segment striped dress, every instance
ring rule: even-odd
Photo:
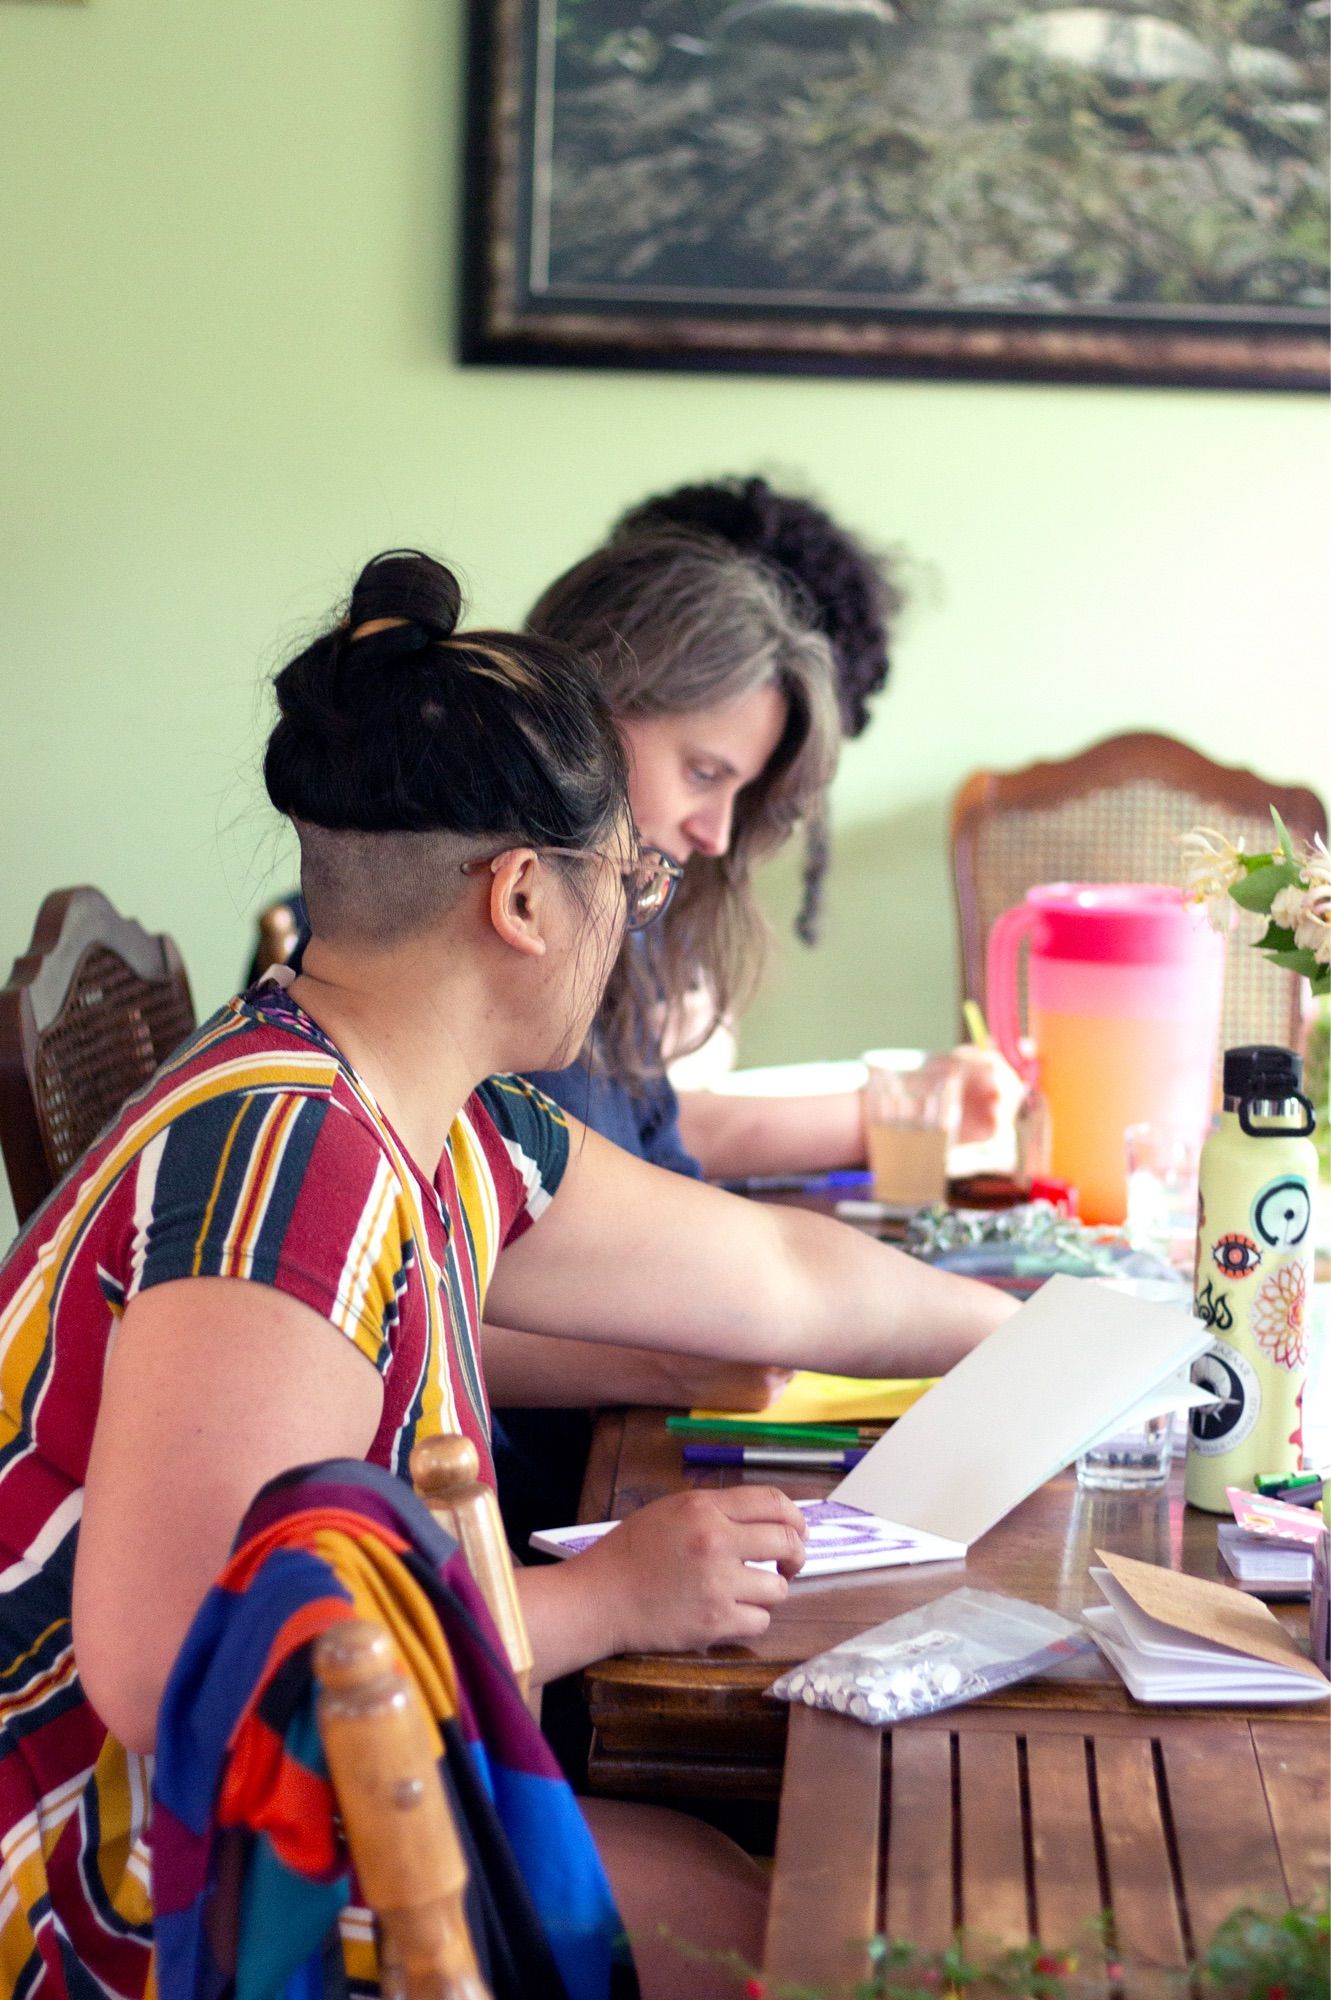
[[[414,1442],[448,1431],[469,1435],[490,1478],[489,1419],[477,1348],[483,1301],[497,1255],[548,1205],[568,1158],[564,1114],[519,1079],[491,1078],[459,1112],[433,1184],[418,1173],[356,1073],[279,985],[267,984],[230,1003],[196,1032],[133,1100],[26,1226],[0,1268],[0,1995],[6,2000],[66,2000],[143,1994],[148,1977],[151,1917],[146,1844],[150,1764],[111,1738],[83,1694],[71,1645],[70,1604],[82,1495],[108,1345],[128,1301],[150,1285],[193,1276],[257,1279],[309,1304],[364,1353],[383,1379],[383,1413],[369,1461],[403,1474]]]

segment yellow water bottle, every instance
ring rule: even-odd
[[[1228,1513],[1227,1486],[1251,1489],[1258,1474],[1298,1470],[1302,1460],[1302,1404],[1306,1369],[1312,1265],[1312,1195],[1317,1175],[1313,1106],[1301,1090],[1301,1060],[1290,1049],[1246,1045],[1225,1051],[1223,1070],[1223,1107],[1219,1127],[1201,1150],[1194,1312],[1212,1332],[1213,1344],[1193,1366],[1193,1379],[1221,1399],[1191,1413],[1185,1488],[1187,1502],[1210,1512]]]

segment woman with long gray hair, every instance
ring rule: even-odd
[[[812,943],[826,858],[825,800],[842,739],[866,726],[869,700],[888,675],[888,622],[901,601],[881,566],[816,506],[752,480],[679,489],[631,511],[605,545],[558,578],[535,604],[528,625],[591,659],[630,756],[630,801],[639,834],[682,866],[682,880],[663,921],[619,956],[589,1052],[569,1068],[533,1079],[569,1111],[629,1151],[678,1172],[715,1178],[858,1166],[865,1156],[860,1092],[794,1099],[749,1099],[696,1090],[677,1099],[664,1067],[743,1012],[760,974],[770,934],[756,897],[753,869],[802,827],[806,843],[805,887],[796,931]],[[552,1421],[551,1408],[633,1401],[761,1408],[786,1380],[778,1371],[626,1349],[545,1343],[487,1327],[486,1373],[513,1450],[501,1454],[501,1495],[515,1539],[575,1504],[589,1430],[571,1415]],[[979,1063],[968,1076],[966,1137],[983,1137],[993,1124],[997,1094],[991,1069]]]

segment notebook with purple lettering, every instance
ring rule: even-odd
[[[963,1558],[965,1545],[884,1520],[834,1500],[813,1498],[795,1501],[805,1516],[807,1533],[805,1563],[795,1581],[869,1568]],[[582,1552],[618,1525],[614,1521],[537,1532],[531,1536],[532,1549],[563,1558]]]

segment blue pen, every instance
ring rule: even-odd
[[[856,1170],[843,1170],[811,1175],[782,1175],[754,1176],[725,1180],[719,1184],[727,1191],[743,1194],[784,1193],[836,1193],[868,1186],[873,1182],[873,1174],[866,1169]]]
[[[682,1448],[683,1462],[687,1465],[737,1466],[776,1469],[816,1469],[849,1470],[866,1455],[866,1448],[850,1448],[843,1450],[802,1447],[745,1446],[732,1444],[686,1443]]]

